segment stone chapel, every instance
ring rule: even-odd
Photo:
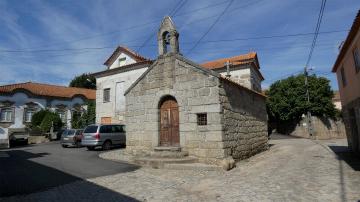
[[[224,159],[231,158],[238,160],[247,158],[268,148],[267,122],[267,114],[265,104],[266,97],[259,92],[243,85],[229,77],[203,67],[182,56],[179,47],[179,35],[170,17],[165,17],[162,21],[158,33],[158,57],[149,67],[125,92],[125,115],[124,119],[127,129],[126,151],[132,154],[141,154],[150,155],[157,151],[173,151],[182,153],[196,158],[199,162],[211,164],[220,164]]]

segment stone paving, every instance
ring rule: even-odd
[[[142,168],[132,172],[118,174],[90,179],[76,182],[46,191],[23,196],[18,196],[2,199],[6,201],[129,201],[133,200],[146,201],[356,201],[360,200],[360,171],[358,167],[354,169],[343,160],[339,160],[337,156],[327,145],[331,145],[333,149],[341,149],[347,143],[343,140],[315,141],[305,139],[285,138],[270,140],[271,146],[269,150],[246,160],[237,163],[237,167],[230,171],[205,171],[173,170]]]

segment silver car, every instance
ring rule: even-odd
[[[125,125],[111,124],[93,124],[95,125],[90,125],[86,127],[83,134],[83,138],[81,142],[82,145],[87,147],[89,151],[90,150],[94,150],[95,148],[96,147],[101,146],[103,150],[109,150],[114,145],[121,145],[121,144],[125,145],[126,141]]]
[[[81,129],[67,129],[65,130],[64,130],[61,136],[61,143],[62,147],[74,146],[79,147],[81,146],[81,142],[83,130]]]

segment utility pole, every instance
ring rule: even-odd
[[[306,98],[307,102],[307,111],[306,120],[308,132],[311,137],[313,134],[312,122],[311,113],[309,109],[310,103],[310,99],[308,83],[308,69],[306,65],[304,69],[305,81]]]

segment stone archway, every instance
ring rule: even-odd
[[[179,136],[179,109],[178,104],[175,98],[168,96],[161,100],[159,107],[160,114],[160,118],[159,141],[159,146],[166,146],[164,147],[173,146],[179,146],[180,139]]]

